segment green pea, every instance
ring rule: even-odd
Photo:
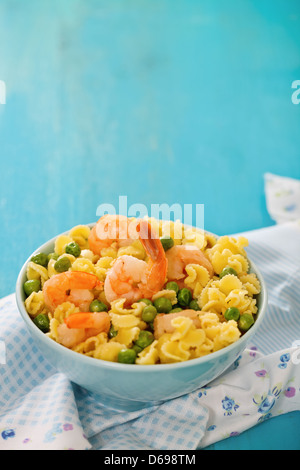
[[[144,309],[142,313],[142,320],[148,323],[152,323],[155,318],[158,312],[157,311],[154,305],[147,305]]]
[[[172,237],[168,236],[164,236],[160,238],[160,240],[165,251],[166,251],[173,247],[174,245],[174,241]]]
[[[132,349],[136,352],[136,356],[137,355],[144,349],[142,348],[136,344],[134,344],[131,349]]]
[[[41,284],[39,280],[33,279],[35,280],[29,280],[25,282],[23,286],[25,294],[28,296],[33,292],[39,292],[39,291],[41,288]]]
[[[48,256],[48,262],[52,259],[57,260],[59,256],[57,253],[50,253]]]
[[[123,349],[119,352],[118,357],[118,362],[128,364],[134,364],[136,359],[136,353],[134,349]]]
[[[42,332],[47,333],[49,330],[50,326],[50,322],[47,314],[40,314],[36,316],[33,321],[34,323]]]
[[[182,307],[188,307],[190,303],[192,300],[192,294],[190,290],[186,288],[181,288],[183,289],[180,289],[177,296],[178,300],[178,304]]]
[[[231,267],[227,267],[223,269],[219,276],[221,278],[222,278],[227,275],[229,274],[237,276],[238,275],[236,271],[232,268]]]
[[[72,242],[68,244],[65,249],[65,252],[72,255],[77,258],[78,257],[80,256],[81,252],[80,246],[75,242]]]
[[[170,300],[164,297],[160,297],[160,298],[154,300],[154,306],[156,309],[158,313],[169,313],[172,309],[172,304]]]
[[[57,272],[61,273],[67,271],[71,266],[71,262],[69,258],[65,256],[57,260],[55,264],[54,263],[54,268]]]
[[[96,299],[92,301],[89,307],[89,311],[92,312],[100,312],[107,311],[108,309],[107,305],[104,303]]]
[[[196,311],[200,311],[200,308],[197,301],[194,299],[190,302],[189,307],[189,308]]]
[[[118,332],[118,330],[115,330],[114,326],[112,324],[108,333],[109,338],[113,338],[117,336]]]
[[[179,287],[177,283],[173,281],[171,281],[166,284],[166,289],[168,290],[172,290],[176,292],[176,294],[178,293],[179,289]]]
[[[245,313],[241,315],[239,320],[238,322],[238,326],[241,331],[245,332],[245,331],[249,330],[254,323],[254,319],[252,315],[250,314]]]
[[[177,313],[183,310],[181,309],[183,308],[177,307],[179,308],[174,308],[168,313]]]
[[[143,299],[141,299],[137,302],[142,302],[146,304],[147,305],[153,305],[152,301],[149,299],[141,298]]]
[[[225,311],[224,316],[227,321],[233,320],[238,321],[240,317],[240,312],[238,308],[234,307],[230,307]]]
[[[48,255],[43,253],[39,253],[35,255],[31,258],[31,261],[44,267],[47,267],[48,263]]]
[[[154,340],[154,336],[152,332],[145,330],[141,330],[138,338],[135,342],[135,346],[136,345],[143,349],[150,345]]]

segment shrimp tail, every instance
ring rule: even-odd
[[[80,312],[69,315],[64,321],[68,328],[75,329],[89,328],[93,328],[98,329],[105,332],[108,332],[110,327],[110,319],[109,315],[105,312],[94,312],[96,313],[88,312]]]
[[[144,296],[150,297],[156,293],[161,288],[165,282],[167,274],[168,263],[162,243],[154,230],[152,229],[151,224],[146,221],[140,221],[137,227],[141,242],[150,258],[148,262],[147,271],[147,280],[148,278],[147,286],[144,287]]]

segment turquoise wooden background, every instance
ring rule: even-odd
[[[150,211],[151,203],[205,204],[205,229],[222,234],[258,228],[272,224],[265,207],[263,176],[266,171],[300,178],[300,107],[291,103],[292,82],[300,78],[300,0],[0,0],[0,79],[5,81],[7,88],[6,105],[0,105],[0,216],[1,269],[0,296],[14,292],[16,278],[21,265],[33,250],[51,237],[76,225],[96,221],[96,209],[102,203],[113,203],[117,209],[119,195],[127,195],[129,204],[144,203]],[[285,425],[288,430],[299,422],[299,413],[260,426],[273,426],[268,446],[300,446],[298,438],[286,431],[279,443],[276,436]],[[256,430],[233,440],[221,442],[216,448],[261,445],[265,442]]]

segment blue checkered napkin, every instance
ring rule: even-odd
[[[166,402],[162,405],[149,408],[136,412],[128,413],[110,410],[106,408],[97,401],[95,397],[76,385],[75,393],[80,418],[86,434],[95,449],[156,449],[162,450],[166,449],[189,450],[196,449],[205,432],[208,415],[207,409],[201,406],[197,394],[186,395],[177,399]]]
[[[50,365],[37,348],[28,333],[17,310],[14,294],[0,301],[0,337],[5,345],[5,363],[0,366],[0,449],[37,449],[68,448],[87,449],[91,446],[83,435],[82,427],[79,420],[77,408],[73,392],[72,385],[64,375],[59,373]]]

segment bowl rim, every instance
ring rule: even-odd
[[[40,340],[49,348],[58,354],[65,355],[84,364],[111,370],[129,371],[136,373],[144,371],[161,372],[168,370],[195,367],[204,363],[214,361],[240,346],[239,350],[255,333],[260,326],[264,318],[268,303],[268,296],[266,284],[262,275],[259,269],[253,261],[247,257],[250,266],[250,270],[256,274],[260,282],[261,288],[260,297],[261,295],[261,305],[256,315],[255,324],[235,342],[219,350],[198,358],[191,359],[186,361],[164,364],[152,364],[148,365],[130,364],[126,364],[102,360],[81,354],[66,347],[47,337],[33,322],[25,307],[24,300],[22,299],[23,287],[22,279],[26,271],[27,265],[31,258],[36,254],[44,250],[48,251],[48,247],[53,244],[58,236],[63,235],[67,235],[71,229],[55,236],[36,249],[26,260],[20,270],[17,278],[15,295],[18,309],[21,316],[33,338],[36,334]],[[80,224],[92,228],[97,222],[86,224]],[[211,232],[204,231],[219,238],[219,237]]]

